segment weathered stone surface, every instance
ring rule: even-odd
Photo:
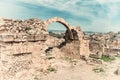
[[[104,34],[97,34],[89,35],[85,35],[81,29],[77,26],[78,27],[70,26],[64,19],[56,17],[54,18],[52,18],[45,21],[38,19],[21,20],[3,19],[4,18],[1,19],[0,28],[0,75],[2,75],[4,79],[1,80],[12,80],[15,76],[18,77],[18,80],[21,79],[21,80],[26,79],[27,76],[34,75],[31,73],[42,72],[40,71],[44,72],[47,68],[51,66],[51,65],[52,60],[46,60],[51,58],[45,58],[50,56],[49,55],[53,58],[57,58],[54,60],[60,59],[62,55],[62,57],[68,56],[72,58],[79,58],[83,57],[83,59],[87,61],[89,60],[88,57],[90,53],[92,52],[94,53],[98,52],[96,56],[100,58],[103,53],[109,52],[114,53],[112,52],[117,52],[120,50],[111,51],[111,47],[118,48],[116,47],[120,48],[120,43],[118,43],[120,40],[120,36],[119,34],[117,35],[111,32],[103,35]],[[54,37],[48,34],[47,28],[49,24],[53,23],[51,22],[58,22],[62,24],[67,28],[66,32],[63,36],[65,37],[63,38],[58,37],[54,36]],[[97,59],[92,59],[90,63],[97,63],[101,64],[102,63],[101,60]],[[120,73],[119,67],[116,71],[118,75]],[[57,61],[55,62],[59,64],[60,65],[62,65],[57,62]],[[29,77],[30,80],[32,80],[33,79]],[[26,74],[27,72],[31,74]],[[52,53],[52,57],[51,55]]]
[[[80,56],[83,56],[88,57],[90,53],[89,48],[89,40],[88,39],[84,39],[84,35],[80,28],[81,27],[75,27],[71,29],[72,34],[73,32],[73,37],[74,39],[73,40],[69,39],[69,35],[66,30],[65,36],[65,40],[67,44],[66,43],[66,47],[65,45],[62,49],[66,54],[71,56],[80,58]]]
[[[3,18],[0,17],[0,26],[4,24],[5,23],[3,19]]]
[[[3,19],[4,23],[5,24],[0,25],[0,56],[2,56],[1,60],[2,62],[0,65],[2,64],[2,74],[4,75],[3,78],[5,78],[7,80],[9,77],[10,76],[11,78],[18,74],[15,74],[25,70],[30,71],[28,70],[32,68],[31,67],[36,69],[36,67],[45,71],[50,65],[49,61],[47,64],[46,60],[46,56],[52,53],[55,57],[59,57],[65,55],[69,56],[73,58],[80,58],[80,56],[88,56],[90,52],[89,51],[89,40],[85,39],[84,40],[84,35],[80,28],[81,27],[73,27],[68,24],[65,20],[61,18],[56,17],[54,18],[48,19],[47,21],[43,21],[39,19],[37,19],[21,20]],[[67,30],[63,39],[51,36],[49,34],[46,28],[47,28],[50,23],[52,23],[53,22],[58,22],[62,24],[66,27]],[[59,47],[64,41],[64,44],[60,47]],[[50,50],[49,47],[52,47]],[[22,75],[21,72],[20,75]],[[19,77],[19,74],[18,75]]]
[[[36,39],[32,38],[34,35],[38,35],[44,34],[44,36],[47,32],[43,29],[45,26],[44,21],[43,21],[39,19],[33,18],[34,19],[24,20],[25,21],[19,20],[6,19],[2,19],[3,22],[4,20],[4,24],[1,24],[0,27],[0,33],[1,33],[3,34],[0,34],[2,36],[4,33],[4,36],[6,35],[6,37],[4,37],[3,36],[4,41],[7,42],[11,42],[9,41],[13,42],[16,41],[14,42],[27,41],[36,41],[36,40]],[[15,38],[13,39],[11,39],[11,40],[7,38],[9,34],[10,34],[12,34],[11,37],[11,38]],[[40,41],[41,37],[39,36],[38,36],[39,38],[38,37],[37,41],[39,39]],[[32,40],[30,40],[30,37],[28,36],[32,36],[31,37]],[[8,33],[8,32],[10,33],[8,34],[5,33]],[[10,38],[10,36],[8,37]],[[43,36],[42,38],[43,39]],[[45,41],[45,38],[44,39]]]
[[[120,34],[115,33],[111,32],[103,34],[101,34],[99,33],[90,35],[90,44],[89,42],[90,46],[90,51],[93,53],[99,52],[97,51],[104,53],[102,54],[107,54],[105,53],[110,54],[116,53],[114,54],[116,54],[120,52]]]
[[[98,58],[101,58],[103,54],[102,52],[97,52],[96,54]]]
[[[14,35],[12,34],[4,34],[2,35],[1,36],[1,40],[0,41],[7,42],[13,42],[14,40]]]
[[[2,33],[1,35],[2,36],[1,41],[6,42],[14,42],[12,43],[17,42],[17,43],[26,42],[30,42],[45,41],[50,38],[47,37],[49,36],[47,30],[48,25],[54,22],[58,22],[62,24],[66,27],[67,31],[66,31],[64,39],[65,39],[65,43],[70,45],[64,46],[67,47],[71,47],[72,51],[73,51],[72,54],[75,55],[75,54],[79,56],[82,55],[91,53],[89,51],[89,40],[84,38],[84,35],[79,26],[75,27],[74,26],[70,26],[64,19],[58,17],[54,17],[54,18],[49,19],[45,21],[43,21],[39,19],[34,18],[27,20],[19,20],[5,19],[1,19],[3,20],[5,24],[1,25],[0,28],[0,33]],[[9,32],[9,34],[5,34],[7,33]],[[3,34],[4,34],[4,36],[2,35]],[[67,48],[66,50],[68,50]]]

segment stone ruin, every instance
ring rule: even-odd
[[[89,44],[91,44],[89,46],[91,47],[89,48],[92,53],[98,53],[99,52],[103,54],[112,55],[119,55],[120,51],[120,34],[118,34],[113,32],[110,32],[102,34],[98,33],[90,35],[90,40]]]
[[[120,41],[120,35],[116,37],[113,37],[114,35],[110,37],[111,36],[108,36],[113,34],[105,35],[98,35],[94,34],[87,37],[86,36],[82,31],[79,26],[72,26],[67,23],[64,19],[57,17],[55,17],[44,21],[40,19],[34,18],[26,20],[20,20],[6,19],[0,18],[0,78],[2,75],[4,79],[1,80],[8,80],[8,79],[13,77],[19,75],[19,73],[25,70],[31,70],[31,71],[35,69],[40,68],[41,71],[47,69],[47,68],[50,64],[47,62],[45,57],[50,53],[48,53],[52,48],[54,52],[54,54],[55,54],[59,56],[60,54],[64,56],[68,56],[72,58],[79,58],[79,59],[84,56],[87,57],[88,57],[91,52],[93,53],[97,53],[97,51],[104,53],[109,53],[111,52],[111,48],[108,47],[114,46],[112,47],[115,48],[115,51],[113,52],[119,52],[117,51],[116,51],[116,46],[120,48],[120,42],[118,45],[118,41]],[[66,27],[66,31],[64,37],[64,41],[59,40],[58,38],[53,38],[49,33],[47,30],[47,29],[49,25],[50,24],[54,22],[56,22],[60,23]],[[54,40],[55,39],[56,39],[57,43],[61,42],[59,43],[61,44],[53,45],[54,41]],[[53,48],[57,48],[57,52],[56,50],[55,52]],[[107,45],[106,43],[107,40]],[[112,41],[112,45],[111,43]]]
[[[49,34],[47,30],[48,25],[54,22],[57,22],[63,24],[66,28],[67,29],[65,35],[65,42],[66,44],[60,49],[63,51],[68,55],[75,55],[79,57],[82,55],[85,55],[90,53],[89,50],[89,40],[84,38],[84,34],[81,30],[80,27],[74,27],[68,24],[64,19],[56,17],[49,19],[45,21],[39,20],[41,19],[37,19],[21,20],[4,19],[2,19],[4,23],[0,27],[0,44],[2,50],[3,46],[7,47],[4,49],[7,49],[12,48],[8,51],[15,55],[22,53],[30,53],[34,54],[34,49],[36,46],[40,46],[38,44],[34,45],[35,47],[34,47],[30,45],[40,42],[38,43],[43,43],[48,39]],[[38,53],[41,48],[43,49],[45,47],[39,47],[38,51]]]
[[[44,21],[43,21],[40,19],[33,18],[28,20],[19,20],[5,19],[1,18],[0,21],[0,67],[0,75],[2,75],[4,79],[7,80],[11,77],[11,78],[16,75],[17,77],[17,73],[15,72],[19,72],[18,73],[24,70],[29,70],[33,68],[38,68],[45,69],[48,65],[49,67],[48,63],[44,60],[46,60],[44,56],[48,54],[48,53],[46,52],[55,47],[53,44],[54,43],[52,38],[47,30],[48,25],[54,22],[57,22],[63,24],[66,28],[67,29],[65,33],[64,40],[65,41],[57,45],[57,50],[59,52],[53,52],[57,55],[61,55],[60,54],[74,58],[79,58],[82,56],[88,56],[90,52],[89,51],[89,40],[84,37],[84,33],[81,31],[80,27],[74,27],[68,24],[64,19],[56,17],[55,17]],[[60,41],[59,39],[56,40]]]
[[[64,40],[65,38],[65,43],[66,43],[61,49],[64,53],[65,51],[65,54],[74,58],[80,58],[80,56],[88,56],[90,54],[89,47],[89,39],[85,38],[84,35],[84,34],[81,30],[79,26],[72,26],[68,24],[65,20],[61,18],[55,17],[56,18],[48,19],[49,20],[45,21],[45,24],[47,24],[46,28],[49,24],[50,24],[54,22],[58,22],[62,24],[66,27],[67,31],[66,29]]]

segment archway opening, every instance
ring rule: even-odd
[[[58,22],[54,22],[50,24],[49,24],[47,28],[48,33],[49,32],[58,33],[58,32],[63,33],[67,30],[65,26],[62,24]]]
[[[49,33],[50,37],[51,41],[50,39],[51,43],[51,46],[57,47],[61,45],[64,41],[65,43],[64,35],[65,37],[65,33],[67,29],[66,28],[63,24],[55,22],[54,22],[50,24],[49,24],[47,29]]]
[[[49,51],[55,47],[60,48],[61,48],[66,45],[66,40],[68,39],[72,40],[73,39],[73,35],[71,31],[71,27],[64,19],[56,17],[46,20],[45,24],[46,22],[46,28],[49,33],[49,42],[48,40],[49,45],[47,46],[49,46],[47,50],[46,48],[46,52]]]

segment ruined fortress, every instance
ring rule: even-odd
[[[29,70],[29,69],[38,67],[45,70],[49,65],[50,64],[46,62],[46,59],[44,55],[47,55],[53,53],[58,56],[60,55],[69,56],[73,58],[79,58],[79,60],[81,56],[88,56],[90,52],[89,49],[89,40],[85,38],[84,39],[84,34],[81,30],[80,27],[74,27],[68,24],[64,19],[56,17],[44,21],[40,19],[37,19],[35,18],[27,20],[21,20],[5,19],[1,18],[0,21],[0,67],[0,74],[4,77],[2,78],[9,79],[11,75],[12,77],[17,73],[15,72],[19,72],[25,69],[25,70]],[[52,22],[56,22],[60,23],[66,27],[66,30],[64,38],[62,40],[54,37],[50,36],[48,31],[47,30],[49,24],[54,23]],[[56,44],[56,45],[54,44],[55,42]],[[50,52],[51,51],[53,52]]]
[[[89,51],[89,40],[85,39],[84,40],[84,35],[80,28],[81,27],[74,27],[68,24],[64,19],[56,17],[49,19],[45,21],[44,21],[37,19],[31,19],[23,21],[21,20],[4,19],[3,20],[4,24],[0,26],[0,37],[1,51],[3,47],[7,47],[4,49],[8,49],[9,53],[11,52],[13,54],[26,53],[30,53],[34,54],[34,49],[36,53],[37,51],[36,52],[35,48],[38,48],[38,53],[40,49],[45,49],[45,47],[42,47],[38,44],[35,43],[43,43],[49,39],[49,34],[47,30],[48,25],[54,22],[57,22],[63,24],[66,28],[67,29],[65,35],[65,41],[66,45],[64,47],[64,51],[70,51],[65,54],[71,53],[69,54],[71,54],[79,56],[82,55],[91,53]],[[32,46],[33,44],[34,46],[34,47]],[[12,49],[9,49],[10,47]],[[68,48],[69,46],[69,50]],[[4,52],[3,50],[2,52]],[[78,47],[75,47],[76,46]]]
[[[72,26],[67,23],[64,19],[57,17],[56,17],[43,21],[44,20],[34,18],[26,20],[20,20],[6,19],[0,18],[0,75],[6,80],[10,79],[8,78],[13,78],[21,73],[25,70],[30,71],[37,69],[39,69],[42,71],[46,70],[51,64],[48,60],[47,62],[47,56],[51,56],[56,58],[57,57],[64,56],[68,56],[72,58],[76,58],[79,59],[84,56],[84,57],[88,57],[90,53],[99,53],[99,52],[103,54],[108,53],[114,53],[118,54],[120,51],[120,34],[111,33],[103,34],[98,34],[86,35],[86,34],[82,32],[81,28],[78,26]],[[52,23],[55,23],[53,22],[57,22],[63,25],[66,29],[66,31],[63,38],[58,38],[50,35],[50,34],[47,30],[48,26]]]

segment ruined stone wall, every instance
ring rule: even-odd
[[[66,22],[61,18],[56,17],[45,21],[43,21],[39,19],[20,20],[4,19],[0,19],[0,63],[0,72],[1,70],[0,75],[2,74],[4,78],[4,79],[8,80],[11,77],[19,75],[19,72],[26,70],[28,70],[28,71],[32,68],[41,68],[42,70],[46,68],[48,66],[45,60],[46,60],[45,57],[48,53],[49,55],[49,48],[55,48],[59,46],[61,41],[57,37],[56,39],[57,41],[55,46],[54,43],[55,38],[51,37],[46,29],[49,24],[53,22],[58,22],[64,25],[67,29],[64,39],[66,45],[64,45],[60,48],[59,48],[58,52],[54,51],[52,52],[59,55],[62,53],[62,55],[66,55],[75,58],[80,58],[81,55],[87,56],[90,52],[89,49],[89,40],[84,38],[84,35],[80,28],[81,27],[72,27]],[[15,73],[18,72],[18,74]],[[37,65],[40,64],[42,65]]]
[[[40,59],[39,55],[44,54],[44,48],[46,48],[46,45],[44,43],[49,35],[48,36],[48,32],[44,30],[44,22],[41,20],[37,19],[21,20],[3,19],[2,20],[2,24],[0,24],[0,56],[1,56],[0,60],[1,64],[0,65],[2,70],[1,71],[3,72],[1,72],[3,76],[2,77],[7,80],[11,77],[11,78],[16,75],[17,75],[16,72],[21,72],[23,70],[28,70],[32,68],[30,67],[35,67],[35,66],[38,62],[41,63],[37,60],[42,60],[42,56]],[[42,64],[41,65],[42,67]]]
[[[17,20],[7,19],[3,19],[4,25],[3,23],[0,27],[0,39],[1,43],[6,43],[3,45],[9,44],[13,45],[10,47],[16,50],[12,50],[13,52],[11,53],[20,53],[18,52],[23,53],[30,52],[34,51],[32,49],[28,43],[32,43],[33,42],[35,43],[45,41],[47,40],[49,35],[46,29],[50,23],[54,22],[58,22],[64,25],[67,29],[67,30],[65,34],[65,43],[68,44],[64,47],[70,47],[70,50],[68,51],[72,51],[69,53],[78,54],[79,56],[82,55],[91,53],[89,51],[89,40],[84,39],[84,35],[80,28],[81,27],[73,27],[68,24],[65,20],[61,18],[55,17],[56,18],[52,18],[45,21],[39,20],[41,19],[38,19],[34,18],[36,19],[22,20]],[[30,50],[26,51],[25,52],[26,48],[25,50],[26,47]],[[68,49],[64,50],[65,51]],[[18,47],[18,51],[17,49]]]
[[[102,52],[104,54],[112,54],[110,53],[115,54],[113,53],[117,54],[115,53],[120,53],[120,35],[116,33],[110,32],[109,33],[101,34],[93,34],[89,37],[92,38],[90,40],[90,44],[89,42],[90,46],[90,51],[93,53]]]
[[[63,47],[62,50],[63,51],[67,54],[65,55],[68,55],[74,58],[80,58],[82,56],[88,57],[90,53],[89,46],[89,39],[85,39],[84,37],[85,37],[83,32],[81,31],[80,27],[74,27],[73,29],[72,27],[73,39],[74,40],[69,39],[69,36],[66,30],[65,40],[67,44],[65,44],[67,45]]]

